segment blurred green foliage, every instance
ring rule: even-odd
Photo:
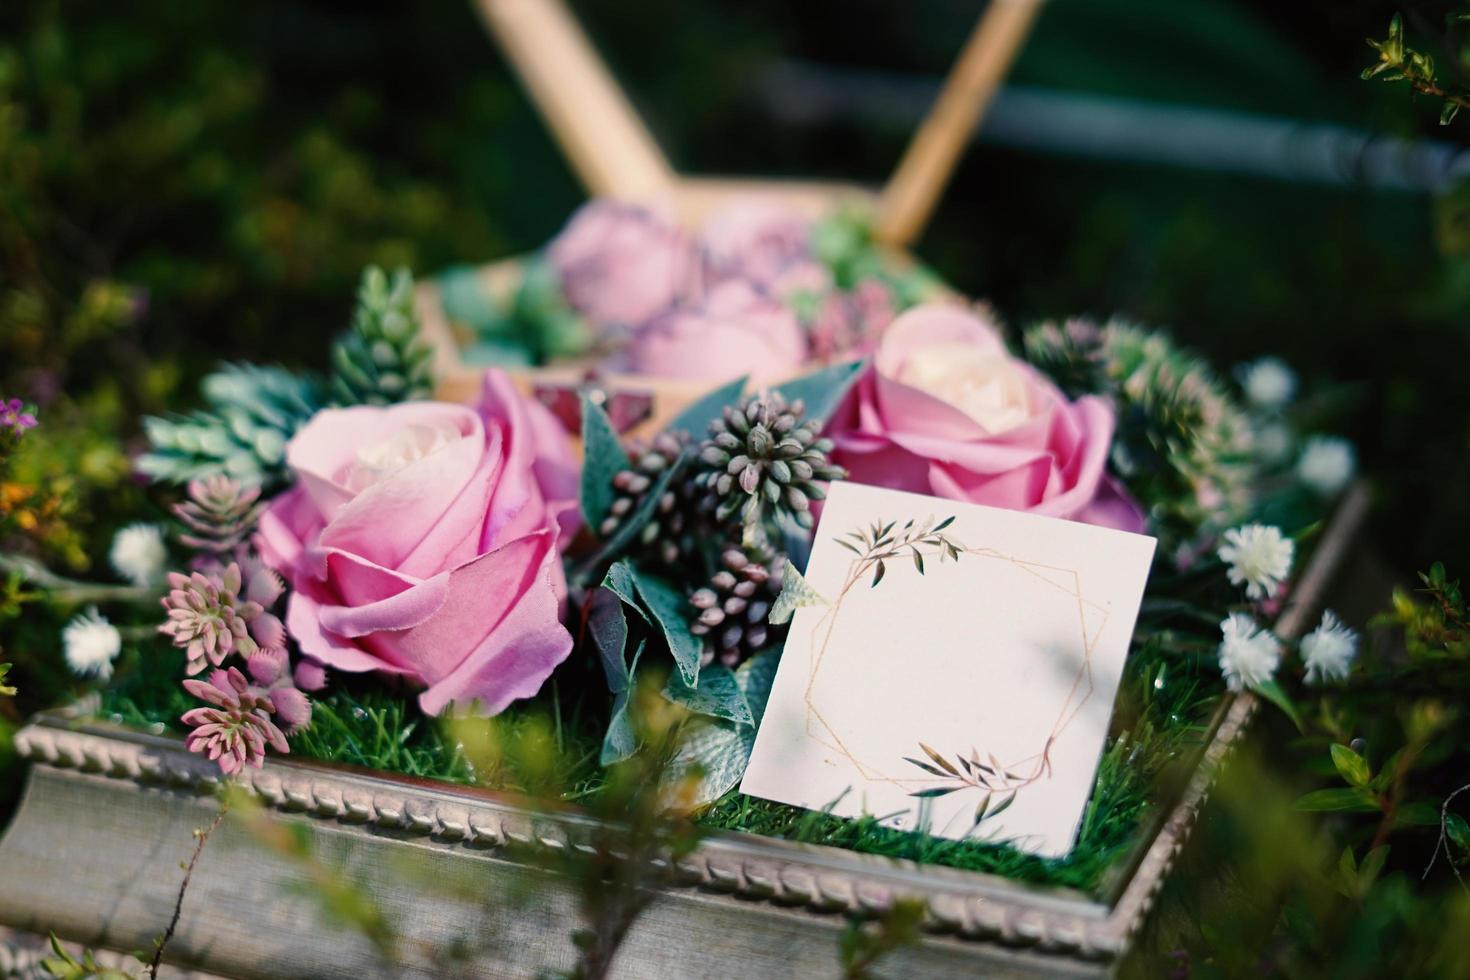
[[[0,5],[0,393],[37,403],[42,425],[28,434],[0,483],[0,543],[75,574],[108,580],[105,552],[118,525],[163,511],[128,474],[142,415],[193,407],[199,379],[219,361],[239,358],[321,368],[350,313],[352,285],[364,264],[404,265],[421,274],[535,248],[555,230],[581,195],[466,3],[266,1],[245,6],[36,1]],[[1461,377],[1470,352],[1470,190],[1461,184],[1438,197],[1032,156],[979,144],[967,155],[919,253],[959,288],[989,297],[1017,323],[1081,313],[1158,322],[1223,366],[1274,352],[1315,381],[1343,381],[1344,429],[1382,490],[1376,542],[1402,570],[1465,551],[1470,539],[1470,390]],[[1350,748],[1379,780],[1399,748],[1421,745],[1404,782],[1407,803],[1444,800],[1465,760],[1455,697],[1465,673],[1443,613],[1447,582],[1428,595],[1393,607],[1409,651],[1382,670],[1415,669],[1343,718],[1340,705],[1316,705],[1314,738],[1297,743],[1281,718],[1259,728],[1257,761],[1235,766],[1144,944],[1137,975],[1156,976],[1171,963],[1192,976],[1290,975],[1454,974],[1470,969],[1457,938],[1470,906],[1449,866],[1463,856],[1461,824],[1446,823],[1446,848],[1428,884],[1418,878],[1437,846],[1437,825],[1390,828],[1387,852],[1376,839],[1394,778],[1371,790],[1377,809],[1321,815],[1292,808],[1303,792],[1351,788],[1328,744]],[[573,0],[676,160],[689,171],[787,173],[880,181],[900,154],[907,131],[846,121],[780,125],[752,95],[752,81],[776,55],[931,77],[943,73],[975,19],[973,3],[830,0],[784,3]],[[1286,5],[1272,0],[1052,0],[1013,75],[1026,84],[1313,119],[1464,142],[1466,120],[1439,128],[1440,103],[1356,80],[1373,55],[1364,45],[1401,7],[1413,45],[1429,50],[1454,3],[1359,0]],[[67,692],[56,635],[75,607],[42,605],[15,579],[0,579],[0,647],[21,697],[0,699],[0,813],[16,788],[6,734],[26,714]],[[1431,696],[1411,684],[1433,688],[1451,719],[1427,737],[1411,705]],[[363,712],[364,762],[373,761],[372,735],[393,719]]]

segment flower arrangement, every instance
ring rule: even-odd
[[[736,798],[737,784],[754,741],[825,486],[839,478],[1153,534],[1164,540],[1127,674],[1117,727],[1096,791],[1112,815],[1060,863],[1021,859],[1002,844],[960,840],[925,852],[945,863],[1094,888],[1151,807],[1153,781],[1228,691],[1254,690],[1293,713],[1294,678],[1329,685],[1349,676],[1359,640],[1331,614],[1293,650],[1267,628],[1291,585],[1297,551],[1352,472],[1351,448],[1308,430],[1294,411],[1295,378],[1283,364],[1256,363],[1231,382],[1158,332],[1120,321],[1043,323],[1011,336],[988,307],[966,303],[928,273],[883,254],[850,214],[814,224],[762,205],[731,208],[690,233],[657,212],[600,200],[586,206],[528,268],[512,307],[481,315],[471,353],[485,368],[472,404],[433,402],[432,355],[418,325],[408,273],[365,272],[348,329],[333,348],[325,377],[248,364],[225,365],[200,383],[205,409],[145,422],[150,447],[136,462],[170,506],[171,526],[138,522],[119,530],[109,557],[120,579],[164,610],[153,641],[89,608],[66,629],[67,658],[78,675],[104,683],[103,711],[172,726],[227,776],[286,751],[458,780],[498,778],[465,756],[465,718],[555,713],[584,750],[555,781],[582,799],[641,749],[650,703],[678,713],[680,738],[669,759],[703,828],[738,828],[911,855],[911,835]],[[682,378],[704,389],[659,432],[629,440],[608,410],[617,392],[593,384],[578,391],[575,426],[518,387],[515,367],[570,357],[604,370]]]

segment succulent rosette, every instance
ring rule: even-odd
[[[560,554],[576,530],[577,465],[564,431],[546,409],[520,395],[504,373],[490,371],[476,407],[428,402],[323,410],[298,432],[286,450],[299,485],[275,500],[262,519],[255,544],[266,561],[292,584],[286,626],[304,654],[342,672],[391,672],[425,687],[418,700],[425,713],[438,714],[452,702],[495,713],[517,699],[533,695],[573,646],[559,615],[566,592]]]
[[[847,468],[854,481],[1135,531],[1145,528],[1142,512],[1106,469],[1116,421],[1108,400],[1090,395],[1071,401],[1040,372],[1009,354],[995,326],[975,313],[954,304],[928,304],[908,311],[889,325],[875,356],[832,419],[825,433],[834,442],[833,461]]]

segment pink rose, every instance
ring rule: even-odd
[[[796,373],[806,358],[805,338],[792,309],[758,292],[745,281],[731,280],[714,287],[699,307],[676,308],[655,321],[635,336],[628,352],[634,372],[663,377],[718,382],[748,374],[758,378],[780,378]]]
[[[536,692],[573,644],[558,615],[566,589],[559,553],[576,529],[577,466],[568,439],[549,411],[519,394],[503,371],[488,371],[478,407],[429,402],[323,410],[298,432],[287,447],[287,461],[298,477],[298,486],[275,500],[262,520],[255,542],[264,559],[293,585],[285,624],[305,655],[346,672],[380,671],[399,674],[426,687],[418,699],[425,713],[437,714],[451,702],[477,701],[492,714]]]
[[[568,303],[600,326],[639,327],[697,289],[700,281],[699,257],[693,244],[682,230],[650,210],[611,200],[594,200],[583,206],[548,247],[547,257],[559,275]]]
[[[741,278],[771,292],[792,267],[801,264],[820,266],[811,262],[811,222],[780,202],[751,198],[734,201],[715,212],[704,224],[700,238],[714,279]]]
[[[966,309],[933,303],[906,312],[889,324],[875,357],[833,417],[826,434],[835,441],[834,462],[849,468],[851,480],[975,503],[1053,516],[1138,532],[1144,528],[1143,514],[1106,471],[1115,418],[1106,400],[1091,395],[1073,402],[1035,369],[1009,355],[995,328]]]

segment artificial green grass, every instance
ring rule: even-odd
[[[1156,604],[1137,634],[1114,713],[1113,730],[1100,761],[1097,783],[1083,815],[1076,846],[1065,859],[1045,860],[1000,843],[974,839],[956,841],[883,827],[876,818],[847,819],[730,792],[700,815],[700,825],[708,831],[736,831],[993,874],[1031,883],[1068,887],[1094,895],[1104,895],[1127,866],[1126,857],[1140,841],[1153,815],[1192,765],[1222,691],[1210,644],[1195,630],[1175,631],[1171,622],[1192,617],[1188,607]],[[329,692],[315,700],[312,727],[292,737],[292,756],[455,783],[519,789],[505,773],[478,772],[448,728],[418,711],[411,691],[386,688],[383,679],[335,675]],[[501,719],[512,726],[545,720],[567,769],[562,797],[571,802],[597,792],[602,779],[597,760],[608,695],[594,666],[578,661],[569,663],[536,699],[513,706]],[[178,652],[153,642],[129,653],[114,684],[102,692],[101,714],[114,722],[178,732],[177,718],[195,704],[178,684]]]
[[[1134,649],[1114,718],[1113,732],[1103,753],[1094,790],[1085,809],[1075,847],[1065,859],[1049,860],[1025,853],[1003,843],[977,839],[953,840],[883,827],[875,816],[852,820],[730,792],[703,815],[702,824],[711,829],[738,831],[800,842],[840,847],[865,853],[994,874],[1021,881],[1074,888],[1095,896],[1108,892],[1128,853],[1139,843],[1157,804],[1185,774],[1203,740],[1209,720],[1219,700],[1219,679],[1197,655],[1168,652],[1157,636]]]

